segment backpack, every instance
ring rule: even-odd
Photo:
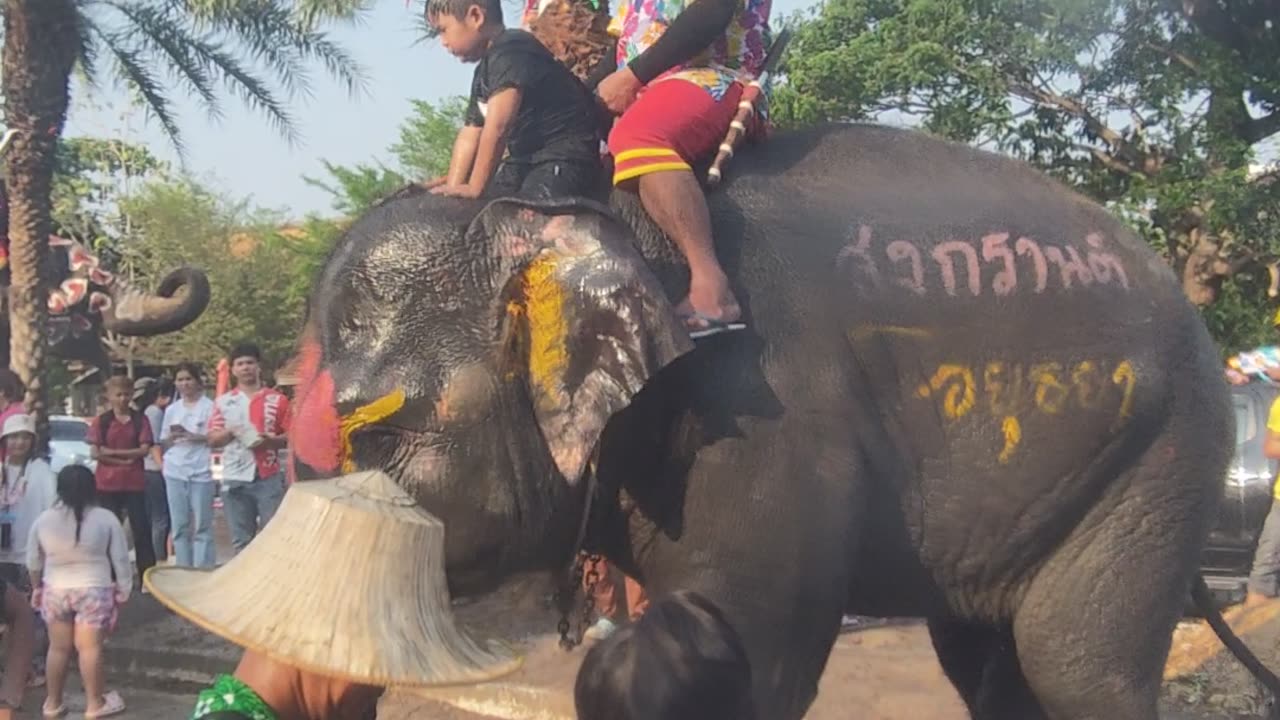
[[[107,434],[110,424],[114,418],[114,412],[110,410],[97,417],[98,425],[98,444],[102,447],[107,447]],[[140,446],[140,438],[143,427],[143,423],[148,421],[141,413],[130,409],[130,419],[134,433],[134,439],[133,443],[135,447]]]

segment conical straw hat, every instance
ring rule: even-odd
[[[382,472],[362,472],[335,479],[295,483],[289,488],[276,515],[242,552],[216,571],[157,566],[146,572],[145,583],[157,600],[185,618],[220,637],[301,669],[372,685],[426,686],[481,682],[518,670],[522,661],[504,645],[484,647],[456,625],[448,598],[444,568],[445,528]]]

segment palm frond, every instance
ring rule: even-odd
[[[185,156],[185,149],[176,120],[169,107],[169,103],[157,79],[146,66],[146,60],[138,51],[128,48],[119,32],[105,32],[95,24],[93,31],[113,58],[122,78],[129,89],[136,93],[144,102],[146,108],[160,123],[167,137],[181,156]]]
[[[267,64],[283,84],[293,84],[293,93],[310,94],[304,77],[292,78],[292,74],[308,62],[319,62],[331,76],[343,83],[348,93],[355,95],[362,91],[366,78],[356,61],[344,50],[311,24],[299,20],[297,13],[277,0],[204,0],[218,3],[223,12],[194,16],[198,25],[231,38],[251,56]],[[332,5],[361,5],[365,0],[314,0]],[[185,0],[170,0],[181,3]]]
[[[205,43],[202,39],[191,35],[180,23],[180,18],[162,8],[141,5],[137,3],[108,2],[114,8],[130,21],[135,31],[128,36],[138,50],[148,52],[154,60],[158,60],[167,65],[185,88],[200,98],[208,113],[214,117],[221,117],[221,110],[207,63],[201,56],[200,47]]]
[[[91,17],[82,15],[77,25],[78,39],[78,61],[76,67],[81,79],[88,88],[98,88],[97,64],[98,50],[97,45],[94,41],[96,28]]]
[[[100,51],[112,57],[123,79],[160,122],[177,149],[182,145],[161,78],[170,77],[184,91],[196,96],[212,117],[222,116],[219,87],[265,115],[290,144],[298,142],[300,135],[286,101],[311,95],[310,70],[318,64],[326,74],[342,83],[350,95],[361,94],[367,81],[363,71],[351,55],[318,28],[324,20],[358,21],[373,0],[81,0],[80,7],[86,29],[85,67],[91,71],[94,54]]]

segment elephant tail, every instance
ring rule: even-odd
[[[1260,682],[1268,689],[1274,698],[1280,700],[1280,678],[1262,663],[1261,661],[1235,633],[1225,620],[1214,602],[1203,575],[1198,573],[1192,585],[1192,598],[1195,605],[1222,643],[1241,664]]]

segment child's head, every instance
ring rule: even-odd
[[[76,508],[82,508],[89,504],[93,503],[96,497],[96,489],[93,471],[81,465],[66,465],[59,471],[56,481],[56,492],[59,500],[69,507]]]
[[[124,413],[128,411],[132,397],[133,384],[127,376],[112,376],[105,384],[104,392],[109,406],[118,413]]]
[[[476,62],[482,58],[493,32],[504,28],[501,0],[428,0],[426,7],[426,18],[429,26],[449,52],[465,62]]]
[[[650,605],[637,623],[619,630],[588,651],[575,685],[575,705],[580,720],[749,720],[752,716],[750,666],[739,638],[714,605],[695,593],[681,591]]]

